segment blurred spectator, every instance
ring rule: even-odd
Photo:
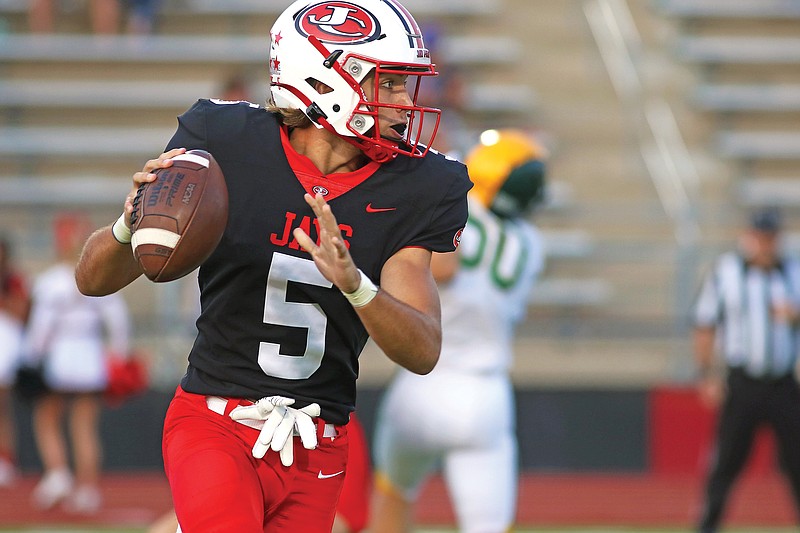
[[[739,249],[720,255],[705,280],[694,309],[694,350],[699,373],[699,392],[703,401],[711,407],[721,406],[718,423],[716,448],[706,487],[705,504],[698,528],[699,533],[713,533],[718,530],[728,496],[748,457],[756,430],[761,425],[771,426],[777,436],[783,465],[790,483],[800,518],[800,388],[795,374],[800,340],[800,260],[782,254],[780,249],[781,217],[777,210],[767,209],[755,212],[748,226],[742,233]]]
[[[253,97],[249,80],[246,74],[242,71],[237,71],[224,78],[220,86],[217,98],[228,101],[246,101],[255,103],[259,103],[254,100]]]
[[[23,329],[28,315],[30,304],[28,291],[23,276],[17,272],[12,262],[11,244],[7,238],[0,236],[0,487],[11,485],[16,477],[15,456],[15,435],[13,417],[13,406],[11,400],[11,388],[19,361]]]
[[[120,22],[123,16],[123,11],[127,9],[127,32],[131,34],[144,35],[153,33],[157,14],[161,4],[161,0],[86,0],[89,5],[91,27],[94,34],[105,35],[117,34],[120,30]],[[55,13],[59,4],[58,0],[31,0],[28,14],[30,30],[35,33],[52,33],[55,28]]]
[[[136,35],[148,35],[154,33],[156,22],[158,12],[161,6],[162,0],[127,0],[128,8],[128,12],[127,29],[128,33]]]
[[[92,31],[96,34],[114,34],[118,32],[121,13],[120,0],[87,0],[89,4]],[[29,7],[29,26],[31,31],[35,33],[50,33],[54,31],[55,10],[58,0],[31,0]]]
[[[442,109],[441,121],[432,148],[460,159],[474,143],[474,135],[466,127],[463,117],[465,109],[465,83],[463,75],[456,65],[443,65],[441,46],[444,30],[438,25],[430,22],[423,25],[422,32],[426,37],[426,44],[431,54],[432,61],[436,64],[439,75],[423,80],[420,89],[419,101],[428,102],[437,102],[438,107]],[[423,123],[423,129],[427,131],[434,126],[431,122]]]
[[[107,384],[107,357],[111,355],[123,357],[129,353],[129,318],[126,306],[119,294],[101,298],[89,298],[78,292],[73,272],[82,246],[91,229],[90,222],[78,215],[57,216],[54,224],[55,242],[58,262],[36,278],[33,289],[32,307],[24,351],[27,364],[41,364],[48,391],[33,403],[33,430],[44,469],[44,476],[33,492],[33,504],[42,509],[49,509],[62,502],[66,511],[89,515],[99,510],[101,503],[99,480],[102,455],[98,424],[102,396]],[[74,478],[70,468],[66,436],[62,434],[62,420],[68,408],[70,412],[69,428],[75,473]]]

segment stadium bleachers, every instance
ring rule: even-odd
[[[692,106],[715,117],[715,131],[709,142],[719,156],[734,163],[741,179],[754,179],[760,176],[771,177],[777,174],[797,177],[800,170],[800,138],[796,126],[796,114],[800,109],[800,79],[797,68],[800,56],[800,4],[787,0],[725,2],[714,0],[687,1],[671,0],[657,3],[664,13],[680,22],[681,30],[676,38],[673,50],[676,58],[691,67],[698,74],[698,82],[688,98]]]
[[[603,357],[603,353],[636,353],[641,342],[658,341],[659,350],[647,349],[659,362],[651,368],[664,368],[675,353],[680,331],[671,331],[680,302],[676,302],[676,232],[642,163],[640,150],[631,147],[631,129],[624,104],[617,99],[588,28],[581,1],[535,3],[526,0],[405,0],[421,21],[439,28],[436,60],[443,72],[456,68],[465,78],[461,133],[467,137],[486,127],[522,126],[539,134],[551,153],[550,171],[552,198],[536,218],[544,230],[551,256],[539,290],[532,297],[530,324],[560,319],[591,320],[592,327],[555,329],[561,344],[535,343],[536,328],[525,328],[527,352],[557,361],[563,349],[580,357]],[[166,0],[155,36],[91,36],[83,12],[65,11],[55,34],[32,36],[26,32],[25,1],[0,0],[0,17],[4,22],[0,43],[0,222],[29,243],[22,251],[34,270],[48,260],[47,218],[60,204],[87,208],[100,223],[112,220],[132,171],[158,152],[175,127],[175,117],[197,97],[216,96],[230,72],[246,72],[263,91],[266,30],[282,3],[244,0]],[[157,326],[158,321],[144,316],[152,302],[170,302],[173,289],[139,282],[129,294],[143,326]],[[636,9],[634,15],[643,29],[662,23],[652,10]],[[592,350],[594,331],[614,332]],[[610,368],[605,379],[626,381]],[[662,379],[654,373],[646,380]]]
[[[783,243],[789,253],[800,253],[800,238],[797,231],[800,218],[800,131],[797,126],[800,97],[800,3],[793,0],[658,0],[653,3],[655,11],[673,24],[673,29],[665,43],[671,57],[686,67],[688,74],[683,93],[683,101],[700,119],[704,129],[698,140],[714,159],[727,166],[726,176],[717,179],[718,194],[700,203],[705,220],[708,248],[717,250],[723,246],[730,247],[747,211],[768,205],[781,207],[787,219],[787,230]]]
[[[774,36],[766,36],[726,35],[724,36],[684,36],[679,39],[675,47],[675,52],[680,60],[708,66],[724,64],[751,64],[796,65],[800,60],[800,38],[796,37]]]
[[[760,177],[740,180],[737,189],[737,197],[739,202],[746,206],[761,207],[768,206],[795,207],[800,205],[800,180],[793,178],[773,178],[762,176]]]
[[[55,34],[51,35],[9,34],[0,37],[0,61],[41,62],[53,62],[72,61],[86,63],[98,63],[107,62],[122,63],[171,64],[176,62],[193,64],[224,63],[261,65],[269,51],[269,39],[261,35],[185,35],[119,36],[100,36],[81,34]],[[506,37],[455,36],[444,38],[440,45],[443,63],[453,65],[490,63],[495,64],[511,63],[520,57],[521,50],[515,39]]]
[[[284,4],[279,2],[266,2],[262,0],[227,0],[223,3],[213,0],[176,0],[165,2],[164,14],[196,14],[227,17],[232,14],[249,16],[260,15],[275,17],[282,11]],[[405,0],[404,5],[414,13],[425,15],[446,14],[454,16],[462,15],[473,16],[491,14],[495,12],[500,8],[502,0],[440,0],[436,2],[430,2],[426,0]],[[8,13],[24,13],[28,5],[28,0],[0,0],[0,11]]]
[[[800,132],[794,131],[723,131],[718,134],[718,149],[721,154],[726,157],[748,161],[769,159],[786,160],[800,160]]]
[[[663,12],[671,16],[687,20],[698,19],[762,19],[785,18],[794,19],[800,16],[800,5],[794,0],[739,0],[735,1],[725,0],[657,0],[658,8]]]
[[[719,113],[751,112],[778,113],[788,112],[793,113],[800,112],[800,85],[792,84],[765,84],[761,83],[745,84],[725,84],[705,83],[697,86],[691,94],[691,101],[694,106],[704,111]]]
[[[157,84],[146,80],[84,80],[61,80],[56,84],[43,83],[39,80],[29,79],[0,81],[0,107],[23,110],[27,108],[122,108],[163,109],[169,111],[182,109],[193,97],[200,98],[214,93],[217,88],[210,80],[166,80]],[[466,103],[468,111],[478,113],[533,111],[537,103],[535,92],[528,85],[489,83],[473,83],[467,90]]]
[[[0,0],[0,227],[18,237],[21,253],[33,273],[50,261],[49,218],[58,209],[84,209],[102,223],[117,210],[129,184],[129,176],[145,160],[159,153],[174,129],[176,117],[197,98],[218,96],[228,76],[242,73],[253,82],[255,101],[264,101],[265,59],[268,53],[267,30],[286,2],[165,0],[156,33],[150,36],[92,36],[82,6],[57,1],[62,10],[53,35],[34,35],[27,32],[26,1]],[[516,82],[510,66],[520,61],[523,51],[514,36],[480,33],[480,25],[469,21],[491,18],[499,11],[500,0],[444,0],[437,2],[407,0],[408,7],[433,24],[464,26],[464,31],[444,31],[436,43],[437,62],[468,71],[483,69],[487,74],[473,79],[464,86],[466,127],[475,129],[484,117],[496,124],[499,116],[532,113],[538,101],[533,86]],[[171,305],[176,288],[139,283],[126,293],[137,317],[137,331],[170,340],[149,310],[154,306]],[[553,210],[566,200],[568,187],[560,186],[553,198]]]

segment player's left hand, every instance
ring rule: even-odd
[[[296,430],[305,449],[313,449],[317,446],[316,425],[313,418],[320,415],[320,405],[313,403],[300,409],[296,409],[290,406],[295,403],[295,399],[279,396],[270,396],[258,400],[255,404],[248,406],[239,406],[231,411],[230,416],[233,420],[264,421],[259,436],[252,450],[252,455],[257,458],[263,458],[269,448],[279,453],[282,464],[288,467],[293,463],[293,437]]]
[[[310,253],[321,274],[343,292],[352,293],[357,289],[361,280],[361,276],[353,260],[345,243],[335,217],[332,212],[330,207],[320,194],[313,196],[305,193],[305,200],[313,210],[319,223],[319,245],[300,228],[294,230],[293,235],[303,249]]]

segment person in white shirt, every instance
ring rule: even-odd
[[[33,409],[33,430],[45,474],[33,492],[33,502],[38,508],[49,509],[62,502],[66,511],[83,514],[98,512],[102,502],[99,484],[102,453],[98,427],[102,396],[107,384],[107,356],[125,357],[129,352],[130,319],[125,302],[119,294],[98,298],[84,296],[78,290],[73,272],[83,243],[91,230],[89,223],[78,215],[64,215],[57,217],[54,226],[58,261],[34,280],[30,321],[26,333],[24,355],[27,365],[41,365],[48,391],[36,400]],[[69,427],[73,452],[74,476],[70,469],[66,438],[62,431],[63,418],[68,408],[70,416]]]
[[[523,132],[515,130],[490,130],[481,135],[481,143],[468,154],[466,162],[474,186],[469,195],[469,218],[457,252],[432,255],[432,271],[439,287],[442,309],[442,349],[438,363],[429,375],[421,376],[399,369],[389,386],[379,408],[374,442],[375,476],[371,529],[373,533],[411,531],[412,506],[424,481],[441,465],[461,532],[499,533],[509,531],[515,518],[518,467],[513,392],[509,371],[512,363],[515,326],[523,319],[534,282],[544,265],[542,237],[527,218],[533,207],[542,201],[544,193],[544,150]]]

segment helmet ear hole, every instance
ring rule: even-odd
[[[321,95],[323,94],[327,94],[333,91],[333,88],[326,84],[312,77],[310,77],[305,80],[317,93]]]

